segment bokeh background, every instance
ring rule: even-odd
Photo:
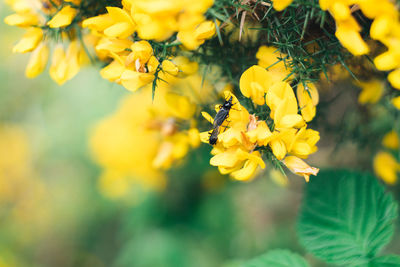
[[[212,266],[238,266],[242,260],[249,259],[274,248],[286,248],[303,254],[307,253],[298,243],[295,229],[296,215],[301,199],[304,182],[300,177],[289,176],[289,185],[276,172],[266,173],[249,183],[235,182],[218,174],[217,170],[208,165],[210,148],[205,145],[188,155],[186,159],[174,169],[168,172],[168,183],[161,192],[142,189],[134,190],[129,198],[113,199],[102,194],[98,184],[101,169],[93,162],[88,144],[91,131],[97,122],[114,111],[121,99],[130,93],[121,87],[102,79],[96,67],[86,67],[72,80],[60,87],[50,80],[46,72],[36,79],[28,80],[24,75],[27,56],[9,52],[22,33],[20,29],[0,23],[0,226],[0,266]],[[337,140],[331,138],[328,131],[321,129],[320,152],[310,157],[309,163],[314,166],[356,166],[362,168],[370,163],[372,156],[367,153],[361,154],[354,144],[345,144],[338,149],[333,145]],[[395,253],[400,251],[399,230],[387,250]],[[0,1],[0,22],[11,11]],[[305,255],[314,266],[327,266],[309,256]],[[345,116],[339,112],[332,114],[333,120]],[[398,186],[391,189],[399,200]]]

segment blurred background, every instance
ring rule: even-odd
[[[118,199],[109,198],[100,191],[98,180],[102,170],[93,162],[89,147],[89,137],[95,123],[115,111],[121,99],[130,93],[121,87],[101,78],[97,68],[87,67],[72,80],[60,87],[50,80],[46,71],[37,79],[29,80],[23,75],[28,56],[11,53],[12,47],[22,34],[20,29],[0,23],[0,167],[0,266],[212,266],[236,266],[242,261],[256,256],[274,248],[285,248],[304,254],[305,252],[298,243],[295,231],[296,214],[301,200],[304,182],[300,177],[289,176],[289,184],[276,172],[265,174],[249,183],[235,182],[218,174],[217,169],[209,166],[210,148],[206,145],[193,152],[176,168],[168,172],[167,184],[162,191],[154,191],[140,188],[133,190],[128,198]],[[320,151],[308,159],[312,166],[363,166],[370,164],[371,154],[360,155],[354,144],[346,144],[332,155],[334,140],[322,129]],[[394,252],[400,252],[400,241],[398,231],[388,250]],[[0,21],[11,12],[0,1]],[[313,266],[327,266],[307,255]]]

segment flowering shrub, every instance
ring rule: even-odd
[[[335,164],[318,162],[320,144],[332,140],[336,147],[349,143],[357,145],[373,156],[363,161],[361,154],[357,159],[361,168],[373,171],[387,185],[396,185],[400,168],[400,24],[398,4],[390,0],[268,0],[121,0],[5,0],[14,12],[3,19],[6,24],[22,28],[26,31],[11,50],[16,53],[31,53],[24,72],[28,78],[35,78],[47,69],[51,79],[61,86],[76,76],[84,66],[93,65],[103,79],[129,91],[114,112],[98,122],[90,131],[89,143],[92,159],[102,168],[98,181],[99,189],[105,196],[116,199],[129,198],[138,188],[158,192],[166,190],[170,182],[169,173],[191,163],[189,159],[204,148],[212,155],[207,158],[209,165],[198,170],[204,178],[212,166],[222,175],[227,175],[235,181],[249,181],[266,176],[274,177],[278,184],[288,184],[288,172],[305,178],[306,195],[299,222],[299,239],[307,250],[325,262],[347,266],[384,266],[388,262],[400,267],[399,256],[377,256],[378,250],[388,242],[396,212],[396,203],[370,175],[353,172],[326,171],[319,175],[319,169]],[[274,261],[287,262],[287,266],[309,266],[303,258],[288,251],[277,250],[245,263],[249,266],[273,266]],[[347,205],[375,205],[377,218],[363,211],[343,210],[344,214],[354,212],[353,218],[332,209],[340,200]],[[372,202],[368,194],[354,191],[358,186],[371,191],[377,202]],[[331,205],[322,210],[313,193]],[[346,230],[337,220],[352,226]],[[350,199],[344,198],[339,188],[344,190]],[[369,203],[359,203],[358,195]],[[326,218],[317,216],[327,211]],[[381,228],[376,221],[385,222]],[[339,233],[330,237],[330,231]]]

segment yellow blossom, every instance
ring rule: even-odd
[[[263,105],[265,103],[264,99],[267,92],[272,83],[272,79],[271,75],[263,68],[257,65],[255,65],[244,71],[240,79],[240,89],[242,93],[245,97],[251,98],[255,104],[259,105]]]
[[[400,146],[400,142],[399,138],[398,133],[392,130],[383,137],[382,144],[387,148],[392,149],[394,150],[399,148]]]
[[[319,169],[314,167],[309,166],[309,165],[299,158],[294,156],[287,156],[283,161],[283,162],[290,171],[295,174],[301,176],[303,176],[306,182],[310,181],[309,180],[309,176],[312,175],[317,175],[319,171]]]
[[[77,13],[77,10],[73,8],[69,5],[66,5],[49,21],[48,21],[47,25],[51,28],[55,28],[64,27],[70,25]]]
[[[275,10],[280,11],[281,11],[291,4],[293,0],[273,0],[273,6]]]
[[[13,52],[22,53],[30,52],[34,50],[39,44],[41,41],[43,37],[43,32],[40,28],[32,27],[33,28],[29,28],[23,37],[13,48]]]
[[[375,80],[377,79],[366,82],[360,82],[356,83],[362,88],[361,94],[360,92],[358,99],[358,102],[362,104],[370,103],[374,103],[378,102],[381,98],[384,92],[384,83],[379,80]]]
[[[168,60],[164,60],[161,64],[162,70],[167,73],[172,75],[175,76],[179,73],[179,69],[172,61]]]
[[[26,13],[18,13],[7,16],[4,20],[5,23],[9,25],[22,27],[33,26],[37,25],[39,21],[39,19],[37,15],[29,12],[24,12]]]
[[[394,184],[397,180],[397,174],[400,170],[400,165],[392,155],[386,152],[381,151],[376,154],[374,158],[373,165],[374,170],[376,175],[384,181],[385,183],[390,184]]]
[[[310,121],[315,117],[316,113],[316,105],[317,105],[319,101],[319,97],[318,92],[314,84],[312,83],[306,83],[306,87],[305,89],[303,83],[299,83],[297,87],[297,96],[302,116],[306,122]]]
[[[196,26],[192,29],[178,32],[177,37],[187,49],[192,50],[196,49],[208,39],[212,37],[215,33],[215,29],[216,25],[211,21],[205,21],[200,24]]]
[[[104,34],[109,37],[111,37],[123,39],[128,37],[134,33],[135,28],[135,24],[130,15],[126,10],[116,7],[107,7],[109,17],[112,21],[112,25],[104,29]],[[96,21],[104,26],[104,20]],[[90,24],[87,21],[86,24]]]
[[[397,69],[389,73],[388,78],[388,79],[391,84],[395,89],[399,89],[400,91],[400,68]]]
[[[27,65],[25,73],[28,78],[33,78],[37,76],[41,73],[42,73],[45,68],[46,67],[49,55],[49,50],[48,46],[44,43],[42,43],[34,50],[31,56]]]
[[[278,49],[275,47],[260,46],[256,54],[256,58],[258,59],[258,65],[262,67],[267,69],[271,76],[273,82],[278,82],[282,81],[286,78],[290,80],[290,69],[285,65],[285,61],[281,59],[286,57],[286,54],[279,53]]]
[[[294,127],[298,128],[304,126],[304,121],[301,115],[298,114],[298,110],[297,101],[295,96],[293,90],[289,84],[285,82],[278,82],[273,85],[268,92],[266,96],[266,102],[271,110],[270,116],[274,121],[276,129],[282,129]]]
[[[392,99],[392,103],[396,108],[400,110],[400,96],[399,96],[397,97],[396,97]]]

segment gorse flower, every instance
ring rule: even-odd
[[[100,187],[105,194],[114,197],[122,197],[129,193],[132,185],[141,185],[145,188],[160,190],[165,186],[166,181],[162,171],[169,168],[183,159],[191,149],[200,146],[199,132],[193,124],[196,107],[191,100],[188,90],[182,91],[181,86],[194,80],[198,86],[192,90],[199,90],[201,78],[196,76],[190,76],[184,79],[178,79],[171,76],[159,85],[153,102],[151,95],[151,88],[147,88],[126,97],[114,114],[100,122],[93,130],[91,138],[91,146],[94,158],[105,170],[100,179]]]
[[[46,1],[32,0],[10,0],[9,4],[17,13],[10,15],[4,19],[5,23],[21,27],[27,30],[23,37],[13,48],[13,52],[18,53],[24,53],[33,52],[27,66],[25,75],[29,78],[34,78],[45,70],[50,53],[50,46],[49,37],[53,34],[51,29],[60,30],[58,33],[58,43],[54,48],[50,71],[51,78],[61,85],[75,76],[79,72],[80,66],[85,62],[83,47],[77,39],[73,29],[66,30],[65,28],[71,24],[78,12],[79,11],[69,5],[70,2],[75,5],[79,5],[81,1],[52,1],[52,3]],[[64,46],[68,46],[67,52],[64,51]]]
[[[229,117],[224,122],[216,144],[211,152],[214,156],[210,159],[210,164],[218,167],[222,174],[229,174],[236,180],[250,180],[256,175],[258,167],[265,168],[265,164],[262,155],[262,151],[271,150],[276,159],[282,160],[288,155],[304,158],[318,150],[315,145],[319,139],[319,133],[310,129],[306,129],[305,119],[298,112],[297,100],[291,86],[285,82],[272,82],[270,73],[260,66],[253,66],[244,72],[240,80],[240,88],[243,95],[252,99],[255,104],[265,106],[266,115],[269,108],[269,115],[273,122],[269,124],[264,120],[259,120],[257,116],[250,114],[239,102],[236,97],[229,92],[225,92],[225,99],[233,98],[233,106],[229,113]],[[309,95],[309,100],[302,100],[307,118],[311,120],[314,114],[313,109],[318,101],[318,95],[314,86],[311,90],[315,90],[312,94],[316,98],[313,103],[313,97]],[[294,161],[289,158],[290,166],[292,161],[299,165],[298,170],[292,172],[304,176],[307,181],[310,174],[316,174],[319,170],[304,164],[300,164],[301,160]],[[201,139],[204,143],[209,143],[209,132],[202,132]],[[214,123],[211,115],[203,112],[203,116],[210,122]],[[305,109],[307,105],[311,105],[311,111]],[[303,86],[298,90],[304,90]],[[218,113],[219,107],[215,109]]]

